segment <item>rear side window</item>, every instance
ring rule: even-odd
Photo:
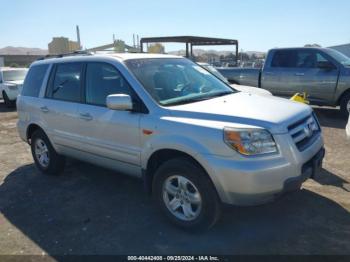
[[[80,102],[81,94],[81,78],[83,66],[83,63],[67,63],[63,64],[58,64],[55,71],[55,74],[51,82],[49,90],[49,97],[54,99],[75,102]]]
[[[131,90],[128,84],[117,69],[113,66],[109,64],[105,63],[88,63],[86,71],[86,103],[95,105],[106,106],[106,97],[111,94],[126,94],[131,96]]]
[[[49,65],[47,64],[42,64],[44,65],[40,65],[32,66],[29,71],[25,79],[22,92],[21,95],[26,96],[34,97],[38,97],[40,92],[41,87]]]
[[[275,67],[290,68],[296,67],[297,61],[297,54],[295,50],[281,50],[275,52],[271,63],[271,67]]]

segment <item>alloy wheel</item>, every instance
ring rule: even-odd
[[[199,215],[201,211],[202,205],[202,199],[199,191],[195,185],[188,179],[183,176],[179,175],[173,175],[166,179],[163,185],[163,199],[165,204],[168,209],[173,215],[179,219],[186,221],[191,221],[196,219]]]

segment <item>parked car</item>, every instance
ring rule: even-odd
[[[6,106],[11,107],[15,105],[16,99],[22,88],[23,82],[27,72],[27,68],[16,68],[4,67],[0,67],[0,99],[1,97],[6,105]]]
[[[309,99],[312,104],[332,106],[340,106],[341,111],[344,116],[348,116],[350,108],[350,58],[335,50],[324,48],[284,48],[282,49],[273,49],[268,52],[266,61],[262,69],[220,68],[219,71],[232,83],[260,87],[270,91],[273,95],[289,97],[296,93],[301,93],[305,92],[309,95]]]
[[[112,54],[108,55],[81,55],[47,59],[32,63],[25,81],[22,93],[17,100],[19,136],[30,145],[36,166],[42,173],[56,175],[64,170],[65,157],[73,157],[143,179],[146,188],[153,196],[159,207],[170,220],[183,228],[200,230],[212,226],[219,217],[222,203],[234,205],[254,205],[272,201],[282,194],[299,188],[303,182],[317,172],[324,156],[323,139],[317,118],[309,106],[270,96],[262,96],[236,91],[198,65],[185,58],[167,55],[145,54]]]
[[[265,95],[271,96],[273,94],[267,90],[255,87],[250,86],[246,86],[234,84],[230,84],[228,80],[213,66],[207,63],[196,63],[198,64],[217,77],[221,80],[229,85],[235,89],[239,91],[246,92],[254,94]]]

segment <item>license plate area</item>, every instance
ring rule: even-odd
[[[317,173],[321,170],[322,166],[322,162],[325,154],[325,150],[323,147],[316,155],[302,166],[302,176],[306,178],[306,179],[311,177],[312,178],[314,177],[316,173]]]

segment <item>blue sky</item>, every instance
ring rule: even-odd
[[[113,32],[118,39],[124,39],[128,44],[132,43],[132,34],[136,33],[141,36],[192,35],[232,38],[240,40],[240,48],[249,51],[265,51],[274,47],[299,46],[309,43],[316,43],[327,46],[350,43],[350,0],[292,0],[285,1],[279,0],[199,0],[181,0],[177,1],[155,0],[142,1],[138,0],[111,1],[105,0],[62,0],[58,1],[24,0],[1,0],[0,47],[9,46],[19,46],[47,48],[47,44],[53,36],[65,36],[76,40],[75,25],[80,25],[82,45],[87,48],[112,42]]]

